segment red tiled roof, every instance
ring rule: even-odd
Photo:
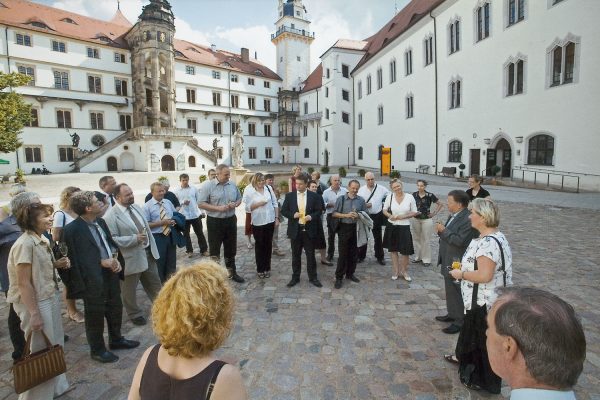
[[[214,66],[253,75],[262,76],[266,78],[281,81],[282,79],[274,72],[251,57],[248,63],[241,62],[241,55],[222,50],[218,50],[214,51],[209,47],[198,45],[185,40],[175,39],[174,42],[175,49],[183,55],[176,55],[177,59],[205,65]]]
[[[304,93],[313,90],[322,86],[322,81],[323,71],[322,62],[317,67],[307,78],[304,82],[305,84],[301,92]]]
[[[408,4],[381,29],[374,35],[364,40],[369,43],[366,48],[367,52],[357,65],[354,70],[357,70],[386,46],[399,36],[406,31],[418,21],[424,17],[428,17],[428,13],[446,0],[413,0]]]
[[[132,25],[118,9],[111,21],[103,21],[55,8],[24,0],[0,0],[6,8],[2,7],[0,14],[0,23],[11,26],[100,44],[124,48],[129,48],[124,36],[131,29]],[[175,39],[174,43],[175,49],[184,55],[176,58],[205,65],[216,66],[257,76],[257,71],[267,79],[282,80],[277,74],[257,61],[252,59],[247,63],[242,63],[240,55],[221,50],[214,52],[209,48],[186,41]],[[32,22],[45,24],[48,28],[42,28],[31,25]],[[104,35],[112,41],[111,43],[98,39]],[[74,23],[64,21],[70,18]],[[226,61],[230,66],[223,65]],[[192,48],[197,51],[189,50]]]

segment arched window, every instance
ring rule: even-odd
[[[304,158],[309,158],[310,156],[310,152],[308,148],[305,148],[304,151]]]
[[[411,143],[408,143],[406,147],[406,161],[415,161],[415,145]]]
[[[461,162],[462,154],[462,144],[459,140],[455,140],[449,143],[448,163],[449,162]]]
[[[196,160],[194,156],[189,156],[188,161],[188,166],[191,168],[195,168],[196,166]]]
[[[551,166],[553,165],[554,147],[554,138],[548,135],[540,134],[529,139],[528,146],[528,164],[535,165],[546,165]]]
[[[363,159],[363,147],[359,147],[358,150],[358,159],[361,160]]]

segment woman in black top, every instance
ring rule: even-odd
[[[481,183],[483,182],[483,178],[476,174],[469,176],[468,182],[469,188],[466,192],[469,196],[471,202],[475,198],[491,199],[491,195],[488,191],[481,187]]]
[[[433,222],[432,217],[438,214],[443,205],[435,195],[425,190],[427,186],[427,182],[422,179],[418,179],[417,184],[418,190],[412,194],[415,199],[417,210],[421,213],[411,220],[411,225],[413,232],[414,249],[415,253],[412,262],[423,262],[424,266],[431,266],[431,251],[430,240],[433,233]],[[436,206],[435,211],[432,212],[431,207],[434,203]]]

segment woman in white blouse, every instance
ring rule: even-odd
[[[393,179],[390,184],[392,192],[384,202],[383,213],[388,220],[383,239],[384,247],[387,248],[391,255],[393,273],[392,280],[397,280],[400,275],[408,282],[413,281],[407,271],[409,260],[409,256],[414,253],[413,241],[410,230],[410,219],[420,214],[417,210],[415,199],[412,195],[403,193],[403,183],[397,179]]]
[[[265,184],[265,179],[263,173],[257,173],[251,178],[251,183],[253,190],[245,191],[243,199],[247,212],[251,213],[252,232],[255,242],[254,246],[258,278],[269,278],[271,269],[272,241],[275,226],[279,224],[278,213],[278,203],[272,188]]]

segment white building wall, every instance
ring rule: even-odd
[[[322,88],[318,88],[305,93],[301,93],[299,98],[300,108],[300,114],[299,119],[302,125],[300,143],[297,147],[296,159],[298,163],[324,165],[324,152],[327,144],[324,140],[320,127],[322,119],[315,116],[322,111]]]

